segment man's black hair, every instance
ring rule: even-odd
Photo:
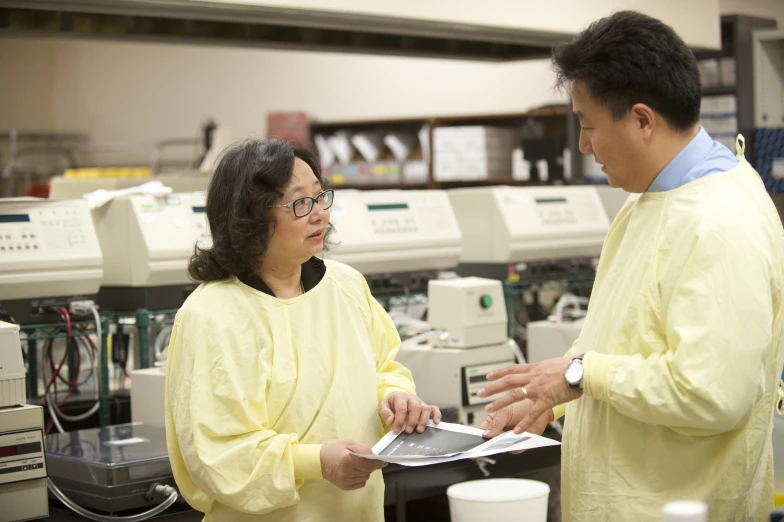
[[[663,117],[672,128],[679,131],[686,131],[699,121],[701,94],[700,78],[695,56],[673,29],[659,20],[634,11],[621,11],[595,22],[571,41],[555,46],[553,53],[553,64],[557,77],[558,86],[577,83],[586,88],[588,93],[617,119],[624,118],[635,103],[646,104]]]

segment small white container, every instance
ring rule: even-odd
[[[542,482],[524,479],[485,479],[460,483],[450,486],[447,491],[452,522],[500,522],[504,521],[527,522],[546,522],[550,487]]]
[[[706,503],[697,501],[676,501],[666,504],[663,510],[663,522],[708,522],[708,507]]]

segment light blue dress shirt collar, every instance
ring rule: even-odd
[[[701,125],[699,132],[657,176],[648,188],[647,192],[662,192],[675,189],[697,179],[711,174],[728,171],[737,166],[738,161],[732,153],[723,145],[713,140]]]

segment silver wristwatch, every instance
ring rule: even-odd
[[[583,356],[581,355],[571,359],[571,360],[565,371],[565,378],[570,388],[582,391],[583,387],[584,368],[583,363]]]

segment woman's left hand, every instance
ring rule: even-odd
[[[392,426],[394,432],[399,433],[405,425],[405,432],[411,434],[415,428],[418,433],[422,433],[427,425],[431,415],[435,424],[439,423],[441,419],[441,413],[438,407],[427,404],[416,395],[404,392],[392,392],[381,403],[378,410],[379,415],[387,424]]]

